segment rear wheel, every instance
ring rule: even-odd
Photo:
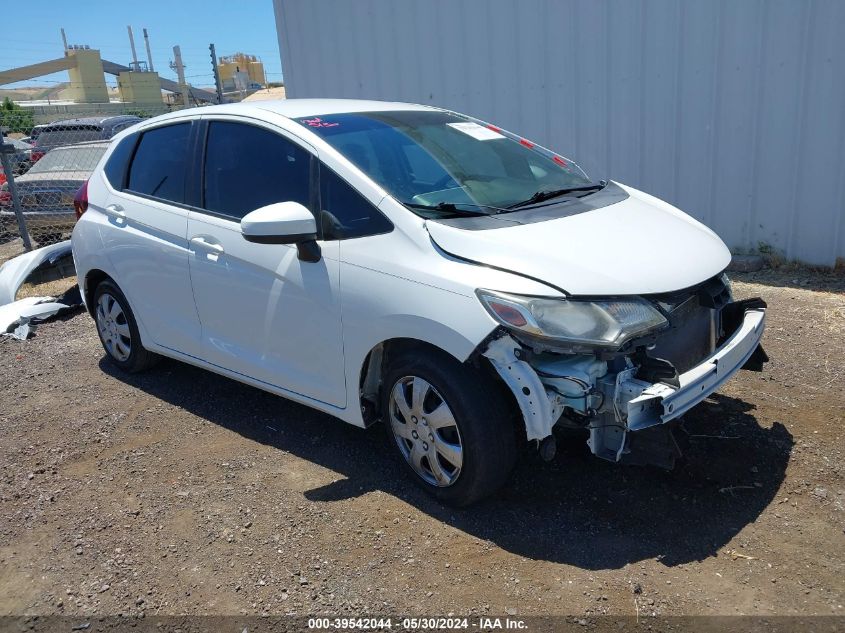
[[[428,350],[411,354],[403,354],[390,361],[385,376],[382,406],[388,436],[417,483],[444,503],[459,506],[468,505],[497,491],[507,480],[516,458],[516,436],[509,418],[510,411],[497,385],[481,372],[463,364],[447,354]]]
[[[160,357],[142,347],[137,324],[128,302],[120,289],[111,280],[105,280],[98,285],[94,294],[94,313],[98,334],[102,345],[112,362],[124,371],[131,373],[143,371],[156,363]]]

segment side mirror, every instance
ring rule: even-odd
[[[243,237],[250,242],[265,244],[296,244],[300,260],[311,262],[320,261],[320,249],[316,242],[317,232],[316,222],[312,213],[300,203],[289,201],[264,206],[249,213],[243,217],[240,224]]]
[[[294,202],[283,202],[268,205],[252,211],[243,217],[240,224],[242,234],[246,240],[257,243],[272,244],[292,244],[304,241],[316,239],[316,224],[313,214],[301,204]]]

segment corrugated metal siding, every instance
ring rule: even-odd
[[[845,253],[845,3],[841,0],[726,0],[718,1],[636,0],[601,1],[511,0],[274,0],[288,97],[372,98],[432,104],[462,111],[503,126],[575,159],[593,176],[607,176],[666,199],[711,226],[733,248],[753,248],[766,243],[792,258],[828,266]]]

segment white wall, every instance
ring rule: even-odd
[[[287,97],[355,97],[428,103],[469,113],[515,131],[578,161],[592,176],[614,178],[670,201],[711,226],[734,248],[752,248],[764,243],[805,262],[832,265],[845,251],[845,0],[423,0],[274,0]]]

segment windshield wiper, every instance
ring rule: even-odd
[[[496,209],[496,207],[489,207],[486,205],[482,205],[470,203],[456,203],[441,202],[435,205],[429,205],[406,202],[402,203],[409,208],[430,211],[436,211],[446,213],[453,217],[467,217],[483,215],[490,215],[482,211],[473,211],[466,209],[461,209],[456,205],[484,208],[491,208]]]
[[[553,190],[543,190],[535,192],[532,196],[527,199],[508,206],[507,209],[514,209],[535,204],[573,193],[582,192],[597,191],[603,189],[607,184],[606,180],[601,182],[575,187],[564,188]]]

